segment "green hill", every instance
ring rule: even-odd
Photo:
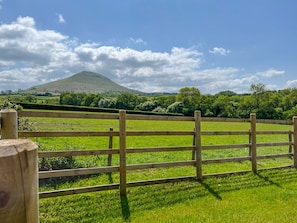
[[[72,92],[98,93],[141,93],[141,92],[124,87],[114,82],[101,74],[96,73],[87,71],[84,71],[73,75],[70,77],[52,82],[45,84],[34,86],[24,91],[30,93],[46,93],[44,92],[53,93],[59,93],[67,91]]]

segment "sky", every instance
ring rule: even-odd
[[[267,90],[276,90],[297,87],[297,0],[148,0],[98,0],[94,1],[52,0],[0,0],[0,91],[10,90],[14,91],[27,88],[68,77],[82,71],[97,72],[126,87],[145,92],[177,92],[184,87],[197,87],[202,94],[212,94],[228,90],[238,93],[248,93],[251,84],[264,84]]]

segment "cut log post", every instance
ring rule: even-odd
[[[1,123],[1,139],[17,139],[18,137],[18,129],[17,112],[13,109],[4,109],[0,111]]]
[[[29,140],[0,140],[0,223],[39,223],[38,202],[38,186],[37,145]]]

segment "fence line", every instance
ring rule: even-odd
[[[251,170],[256,173],[258,171],[257,160],[262,159],[290,157],[294,156],[292,166],[297,167],[297,142],[297,123],[297,117],[294,117],[292,121],[274,120],[257,120],[255,114],[251,114],[249,119],[217,118],[201,117],[201,111],[195,111],[194,117],[142,115],[126,115],[126,111],[122,110],[117,114],[91,114],[55,112],[19,111],[18,117],[68,118],[99,119],[110,119],[118,120],[119,124],[119,130],[115,131],[111,128],[107,131],[64,132],[31,132],[19,131],[16,136],[21,137],[80,137],[97,136],[109,138],[108,149],[64,151],[51,151],[38,153],[39,158],[72,156],[107,155],[107,166],[102,167],[44,171],[39,171],[39,179],[67,176],[73,176],[106,173],[119,172],[120,176],[120,182],[116,184],[111,184],[105,185],[44,192],[39,193],[40,198],[60,196],[97,191],[115,189],[119,189],[121,195],[127,194],[127,187],[130,187],[179,181],[192,179],[201,180],[214,175],[221,176],[231,174],[246,172],[248,171],[234,171],[229,173],[209,174],[203,174],[202,168],[202,164],[220,163],[246,161],[251,161]],[[127,182],[127,171],[148,169],[153,168],[175,167],[177,166],[191,166],[195,168],[196,172],[196,176],[189,176],[134,182]],[[126,141],[127,136],[153,136],[156,135],[181,136],[193,136],[193,144],[189,146],[173,146],[149,148],[127,148]],[[170,121],[189,121],[194,122],[194,131],[127,131],[126,120]],[[126,155],[130,153],[163,152],[173,152],[176,151],[192,151],[192,155],[191,160],[178,161],[127,165],[126,160]],[[250,123],[250,131],[201,131],[201,123],[201,122],[243,122]],[[239,157],[210,159],[202,160],[201,154],[203,150],[226,149],[233,149],[236,148],[249,148],[249,156]],[[202,145],[201,140],[202,136],[223,136],[226,135],[245,135],[250,137],[248,143],[225,145]],[[256,123],[285,124],[293,124],[293,130],[281,131],[256,131]],[[257,143],[257,135],[262,134],[288,134],[288,142],[279,142]],[[257,147],[264,147],[266,146],[289,146],[288,153],[282,154],[273,154],[257,156]],[[1,131],[2,139],[6,136],[5,131],[8,127],[3,125],[3,123],[14,123],[15,120],[11,121],[7,120],[7,116],[2,116],[1,121],[2,127]],[[112,167],[112,155],[119,154],[119,165]],[[119,137],[119,148],[113,148],[113,137]]]

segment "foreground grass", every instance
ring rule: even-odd
[[[193,181],[133,188],[129,188],[127,197],[120,198],[118,190],[84,194],[64,197],[51,198],[40,200],[40,212],[41,222],[107,222],[222,222],[295,222],[295,216],[296,210],[294,207],[297,201],[297,171],[293,169],[261,171],[257,174],[250,173],[222,178],[213,178],[207,179],[202,182]]]

